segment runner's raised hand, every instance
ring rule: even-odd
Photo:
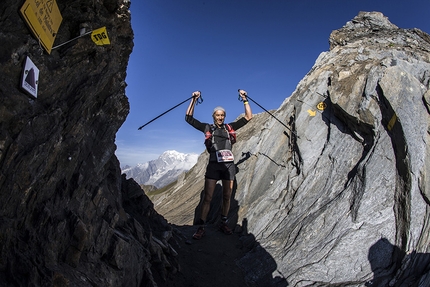
[[[196,91],[192,93],[192,97],[196,99],[197,99],[201,96],[201,92],[200,91]]]
[[[242,99],[242,101],[246,101],[247,100],[246,95],[247,97],[247,92],[245,90],[239,89],[238,92],[239,90],[239,94]]]

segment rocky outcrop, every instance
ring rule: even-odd
[[[234,148],[238,172],[229,221],[240,223],[243,245],[252,250],[236,263],[244,270],[246,279],[251,286],[404,286],[426,286],[430,285],[429,226],[430,182],[429,178],[430,36],[417,29],[409,30],[399,29],[380,13],[362,13],[330,36],[330,51],[322,53],[292,95],[273,114],[290,128],[285,128],[267,114],[259,114],[239,132],[239,141]],[[48,55],[31,34],[18,13],[21,3],[5,0],[0,5],[1,40],[0,137],[0,279],[2,286],[160,286],[178,270],[175,230],[156,211],[137,183],[120,175],[119,163],[115,156],[115,134],[130,110],[124,92],[127,61],[132,49],[133,34],[130,25],[129,2],[118,0],[57,2],[64,18],[55,43],[63,43],[77,36],[82,26],[94,28],[107,26],[111,45],[98,47],[88,38],[83,37],[54,50]],[[208,154],[202,154],[196,166],[167,191],[153,196],[158,209],[172,224],[192,224],[202,192],[204,169]],[[17,87],[26,55],[40,68],[39,93],[36,99],[28,97]],[[210,223],[217,219],[221,195],[218,186],[210,215]]]
[[[58,48],[47,54],[32,35],[18,12],[24,1],[4,0],[0,5],[1,45],[0,61],[2,69],[0,76],[0,238],[0,286],[154,286],[178,268],[175,257],[176,253],[171,247],[172,229],[163,218],[154,211],[153,206],[135,181],[121,178],[119,163],[114,154],[116,147],[114,143],[115,135],[129,112],[129,105],[125,93],[125,78],[128,59],[133,47],[133,33],[130,22],[129,1],[115,0],[93,1],[57,1],[63,20],[56,38],[56,46],[78,36],[83,25],[92,30],[106,25],[111,45],[96,46],[89,36],[80,38]],[[30,57],[40,71],[37,99],[28,97],[18,87],[24,59]]]
[[[294,92],[273,114],[288,125],[288,130],[267,114],[256,115],[250,123],[238,132],[239,142],[233,147],[238,169],[234,206],[229,217],[240,223],[246,219],[248,230],[259,243],[258,247],[238,262],[247,274],[248,281],[256,282],[265,276],[281,276],[289,286],[407,286],[430,286],[429,223],[430,186],[429,163],[430,36],[417,29],[407,30],[398,28],[379,12],[362,12],[343,27],[330,35],[330,51],[321,53],[311,70],[300,82]],[[203,175],[207,154],[202,154],[196,166],[186,175],[185,179],[154,199],[158,211],[174,224],[191,224],[203,189]],[[276,265],[258,256],[261,246],[276,260]],[[218,215],[219,200],[214,200],[211,221]],[[270,95],[255,95],[249,94],[254,98]],[[178,206],[184,207],[178,212]]]

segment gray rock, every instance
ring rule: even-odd
[[[300,82],[294,92],[273,114],[287,125],[288,130],[266,113],[257,115],[239,133],[239,140],[234,148],[238,173],[229,218],[232,223],[246,222],[246,226],[236,228],[243,236],[243,245],[251,250],[236,263],[243,269],[250,285],[270,286],[404,286],[411,284],[424,287],[430,285],[429,226],[429,134],[430,36],[418,29],[404,30],[392,24],[379,12],[363,12],[330,36],[330,51],[321,53],[311,70]],[[95,27],[107,26],[112,45],[96,46],[88,39],[79,39],[46,55],[17,13],[20,3],[8,0],[2,2],[0,62],[2,66],[0,97],[0,281],[5,286],[160,286],[180,269],[174,244],[177,236],[164,218],[175,224],[191,224],[198,215],[207,153],[202,154],[194,167],[166,192],[155,195],[152,203],[137,183],[120,175],[119,163],[115,156],[115,134],[130,110],[124,92],[126,67],[133,40],[127,1],[78,1],[59,3],[64,21],[55,41],[62,43],[78,35],[80,28],[90,20]],[[28,54],[41,71],[38,99],[30,99],[17,87],[22,61]],[[222,189],[217,186],[208,221],[215,222],[219,214]]]
[[[49,55],[43,50],[20,16],[19,11],[24,1],[5,0],[1,2],[0,64],[2,68],[0,97],[0,286],[154,286],[163,281],[162,277],[173,273],[179,268],[173,248],[159,249],[155,239],[173,228],[153,208],[152,204],[136,182],[122,178],[118,161],[115,156],[115,134],[124,121],[129,111],[129,104],[125,94],[125,78],[128,59],[133,47],[133,33],[130,22],[129,1],[57,1],[63,18],[55,43],[60,44],[78,36],[82,25],[90,22],[93,29],[106,26],[112,45],[98,46],[91,41],[90,35],[80,38],[52,51]],[[38,97],[32,99],[17,87],[26,55],[31,58],[40,71]],[[169,246],[166,238],[163,246]]]
[[[405,30],[392,24],[379,12],[362,12],[343,27],[330,35],[330,51],[321,53],[311,70],[300,82],[291,96],[273,114],[291,127],[291,131],[266,114],[256,115],[248,125],[238,131],[238,142],[233,148],[239,171],[232,209],[229,216],[239,222],[246,219],[248,230],[275,261],[276,269],[289,286],[405,286],[405,282],[419,286],[430,285],[428,266],[429,227],[428,223],[429,187],[429,103],[430,37],[419,29]],[[155,208],[171,222],[177,224],[192,224],[203,187],[203,176],[207,154],[202,154],[197,164],[187,175],[185,180],[154,200]],[[239,262],[251,282],[259,282],[274,270],[270,259],[260,259],[268,264],[258,264],[258,247]],[[212,217],[217,217],[220,203],[213,203]],[[327,106],[323,111],[316,108],[321,101]],[[258,101],[258,95],[249,95]]]

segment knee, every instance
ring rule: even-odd
[[[228,191],[223,193],[223,200],[225,201],[229,201],[231,197],[231,189],[229,193]]]
[[[210,195],[205,195],[203,201],[204,204],[210,204],[211,200],[212,200],[212,196]]]

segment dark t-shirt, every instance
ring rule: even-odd
[[[230,145],[228,132],[224,126],[218,128],[215,124],[215,129],[212,134],[214,140],[215,146],[216,144],[218,150],[223,149],[231,149],[231,145]],[[192,116],[186,115],[185,119],[190,125],[204,133],[210,129],[210,123],[202,123],[196,119]],[[248,120],[244,117],[243,117],[238,120],[229,124],[235,131],[247,124]],[[216,161],[216,156],[214,151],[210,151],[210,161]]]

